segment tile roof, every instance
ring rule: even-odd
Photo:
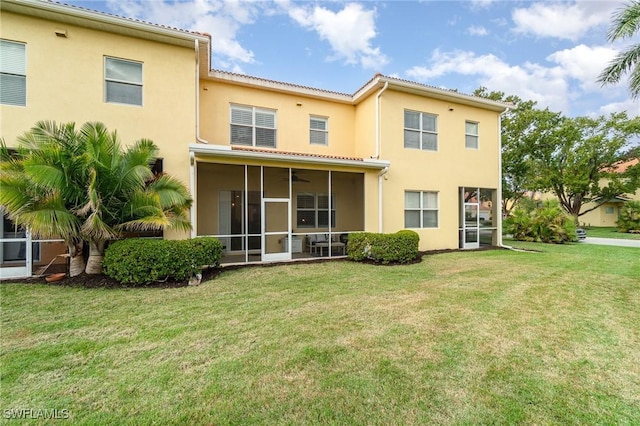
[[[233,77],[239,77],[246,78],[269,84],[275,84],[287,86],[296,89],[302,89],[321,92],[328,94],[341,96],[352,97],[352,94],[334,91],[308,86],[298,84],[275,80],[268,79],[245,74],[236,73],[224,70],[217,69],[213,69],[210,71]]]
[[[616,163],[613,164],[611,168],[605,169],[608,171],[618,173],[623,173],[630,167],[636,165],[640,163],[640,159],[636,158],[633,159],[624,161],[620,161]]]
[[[281,155],[297,156],[301,157],[316,158],[337,160],[360,161],[364,161],[364,158],[342,156],[328,155],[318,154],[304,153],[262,149],[249,147],[231,146],[232,151],[239,151],[252,152],[263,153],[267,155],[274,155],[272,154]]]
[[[187,30],[175,27],[158,24],[151,22],[119,15],[104,12],[84,7],[65,3],[53,0],[43,0],[44,2],[61,6],[81,11],[83,11],[108,17],[116,18],[128,21],[133,23],[137,23],[152,26],[158,28],[180,32],[197,36],[203,36],[211,39],[211,35],[207,33]]]

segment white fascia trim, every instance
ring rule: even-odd
[[[282,161],[294,163],[326,165],[331,166],[343,166],[381,170],[390,166],[390,162],[385,160],[371,159],[355,160],[327,158],[295,155],[278,153],[244,151],[232,150],[231,146],[215,145],[189,144],[189,150],[191,153],[236,158],[243,158],[264,161]]]
[[[137,30],[190,41],[197,40],[209,44],[209,38],[206,36],[143,22],[139,22],[129,19],[99,12],[47,1],[37,0],[2,0],[5,6],[13,4],[19,6],[28,7],[75,17],[98,22],[105,23]]]
[[[390,78],[383,76],[378,76],[368,84],[357,92],[353,97],[354,103],[358,103],[360,99],[368,97],[371,91],[376,89],[379,85],[388,83],[390,88],[403,89],[416,93],[420,93],[433,98],[489,109],[502,112],[507,109],[513,109],[512,105],[480,97],[473,96],[456,92],[450,90],[427,86],[419,83]]]

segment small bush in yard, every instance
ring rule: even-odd
[[[556,200],[545,201],[541,207],[531,210],[519,208],[515,210],[512,214],[506,221],[506,229],[508,233],[512,234],[514,239],[521,241],[555,243],[559,244],[572,241],[577,241],[576,226],[574,220],[564,212]]]
[[[347,247],[347,256],[354,261],[361,261],[367,259],[385,264],[392,263],[407,263],[416,259],[418,255],[419,240],[419,236],[416,232],[408,230],[404,230],[393,234],[371,233],[356,233],[350,234]]]
[[[635,232],[640,232],[640,201],[628,201],[620,208],[620,212],[619,217],[616,223],[619,231],[627,233],[628,232],[634,233]]]
[[[103,273],[123,284],[138,285],[146,285],[154,282],[170,280],[183,281],[188,279],[200,272],[203,266],[209,266],[218,267],[222,253],[222,244],[215,238],[204,237],[195,239],[181,240],[140,239],[135,238],[118,241],[110,245],[106,250],[103,265]]]

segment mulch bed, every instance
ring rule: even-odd
[[[23,279],[11,279],[4,282],[31,284],[46,284],[54,286],[62,286],[92,288],[119,288],[128,287],[109,277],[101,274],[93,275],[88,275],[84,273],[74,277],[66,277],[59,281],[49,283],[45,280],[45,276],[27,278]],[[259,264],[236,265],[219,268],[211,268],[202,271],[202,282],[214,279],[224,271],[232,270],[250,267],[271,267],[279,265],[289,264],[292,262],[273,262],[275,263]],[[166,281],[153,283],[143,287],[152,288],[176,288],[188,286],[188,281],[174,281],[168,280]],[[420,252],[415,260],[409,264],[421,263],[423,256],[460,251],[455,249],[446,249]],[[334,259],[330,258],[308,260],[305,262],[315,263],[319,263],[343,261],[350,261],[343,258]],[[383,266],[391,266],[408,265],[398,263],[382,264],[370,260],[366,260],[361,263]],[[495,247],[489,248],[482,248],[478,250],[499,249]]]

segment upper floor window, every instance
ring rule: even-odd
[[[142,106],[143,97],[142,64],[143,63],[113,58],[105,57],[105,101],[111,103],[116,103]]]
[[[465,147],[467,148],[478,149],[478,122],[465,121]]]
[[[316,117],[312,116],[310,119],[310,143],[318,145],[328,145],[328,119],[323,117]]]
[[[231,105],[231,144],[275,148],[276,146],[276,111],[270,110],[253,107],[237,106]]]
[[[26,48],[25,44],[3,40],[0,40],[0,104],[14,105],[19,106],[26,106]]]
[[[431,114],[420,112],[404,110],[404,144],[405,148],[410,148],[437,151],[437,116]]]
[[[433,191],[405,191],[405,228],[438,228],[438,193]]]

